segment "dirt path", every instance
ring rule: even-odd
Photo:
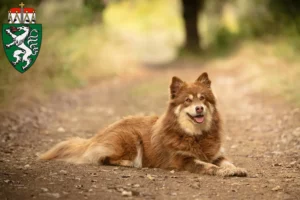
[[[22,108],[17,112],[0,112],[0,199],[120,199],[124,198],[151,199],[281,199],[299,199],[300,193],[300,110],[289,106],[281,100],[255,93],[249,79],[240,78],[238,69],[228,70],[223,70],[203,67],[204,68],[178,68],[148,71],[147,75],[133,79],[116,79],[91,87],[53,96],[48,103],[38,105],[33,108]],[[71,136],[90,137],[99,129],[126,115],[162,113],[166,107],[169,81],[173,75],[177,75],[186,80],[194,80],[204,69],[210,73],[219,101],[219,105],[225,124],[225,131],[224,143],[228,156],[239,166],[248,169],[250,175],[245,178],[226,178],[196,175],[186,172],[177,172],[158,169],[134,169],[121,167],[105,166],[73,165],[57,162],[40,162],[36,160],[37,153],[45,151],[54,144]],[[133,197],[123,197],[128,191]],[[180,62],[174,65],[186,65]]]

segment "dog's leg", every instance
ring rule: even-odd
[[[136,144],[137,154],[134,160],[133,161],[133,166],[137,168],[142,168],[143,158],[143,144],[141,139],[139,138]]]
[[[242,177],[247,176],[247,171],[245,169],[237,167],[232,163],[229,161],[223,156],[218,156],[212,163],[220,167],[221,168],[217,171],[217,175],[224,176],[238,176]]]
[[[134,159],[135,160],[127,160],[123,159],[115,158],[112,156],[108,158],[104,161],[104,164],[113,165],[117,165],[121,166],[130,167],[141,168],[142,166],[143,149],[142,145],[142,141],[140,140],[138,140],[138,142],[136,144],[137,153]]]
[[[186,158],[184,161],[184,169],[193,173],[198,173],[210,175],[216,175],[220,167],[217,166],[213,164],[202,161],[198,159],[192,158]]]
[[[134,166],[133,161],[127,160],[109,160],[110,161],[106,164],[112,165],[115,165],[128,167],[132,167]]]

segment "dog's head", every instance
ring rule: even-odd
[[[214,111],[215,111],[216,101],[215,97],[211,89],[211,82],[209,78],[207,73],[205,72],[198,77],[195,82],[191,83],[187,83],[183,81],[177,77],[172,77],[172,82],[170,86],[170,91],[171,95],[170,100],[170,104],[171,112],[174,112],[177,118],[177,121],[182,129],[188,134],[193,135],[198,135],[202,134],[202,131],[208,131],[211,127],[212,120]]]

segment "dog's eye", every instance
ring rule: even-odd
[[[205,98],[202,94],[199,99],[202,100],[206,99]]]
[[[188,102],[189,103],[193,101],[191,99],[187,97],[185,100],[185,102]]]

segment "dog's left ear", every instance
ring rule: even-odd
[[[196,82],[206,85],[209,89],[211,86],[211,82],[208,76],[207,72],[205,72],[201,74],[195,82],[198,83]]]

